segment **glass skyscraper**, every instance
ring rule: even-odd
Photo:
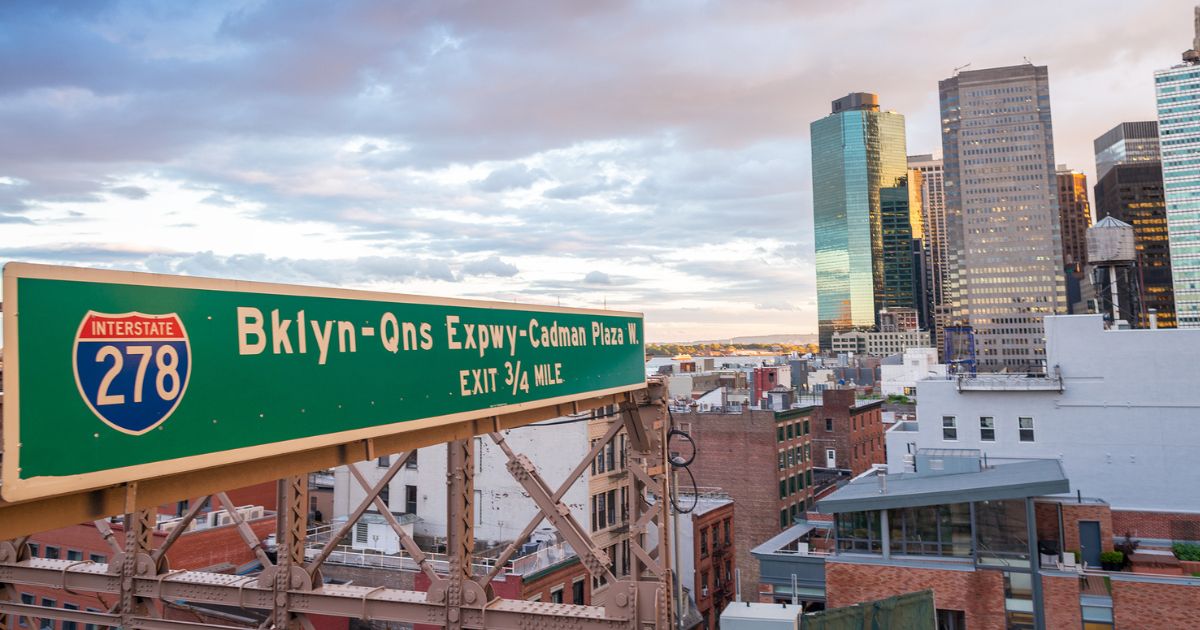
[[[926,310],[926,325],[932,329],[935,345],[941,353],[944,345],[944,328],[949,320],[949,308],[944,289],[948,281],[948,242],[946,232],[946,214],[944,190],[944,172],[941,158],[927,155],[908,156],[909,180],[910,191],[919,199],[924,250]]]
[[[1191,54],[1191,61],[1169,69],[1156,72],[1155,79],[1162,172],[1166,201],[1166,214],[1177,326],[1183,328],[1200,328],[1200,59]]]
[[[812,170],[819,336],[822,349],[829,349],[832,335],[836,331],[874,328],[878,311],[885,305],[897,305],[889,294],[886,280],[881,189],[903,185],[907,170],[906,159],[904,117],[898,113],[880,111],[876,94],[854,93],[833,102],[832,114],[811,123]]]
[[[1038,372],[1046,369],[1043,316],[1067,312],[1047,67],[1024,65],[962,72],[939,83],[945,177],[946,217],[950,271],[946,289],[956,322],[970,325],[975,332],[979,368],[985,371]]]

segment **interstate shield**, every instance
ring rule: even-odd
[[[84,317],[76,334],[73,360],[75,380],[81,397],[97,418],[115,430],[132,435],[141,435],[161,425],[174,411],[183,399],[190,375],[191,355],[187,332],[180,317],[175,313],[157,315],[140,313],[108,314],[89,311]]]

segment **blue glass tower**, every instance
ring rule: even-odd
[[[854,93],[833,102],[832,114],[810,124],[812,153],[813,195],[819,335],[822,349],[829,349],[833,333],[875,327],[878,309],[889,305],[915,306],[911,303],[899,304],[889,295],[885,269],[883,216],[880,189],[902,185],[907,172],[904,117],[894,112],[880,112],[876,94]]]
[[[1200,55],[1193,50],[1184,54],[1185,63],[1170,69],[1155,72],[1155,88],[1158,113],[1162,174],[1166,203],[1166,216],[1177,323],[1178,327],[1200,328]]]

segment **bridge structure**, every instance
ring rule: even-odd
[[[190,630],[235,627],[168,619],[168,603],[224,606],[257,611],[266,618],[260,627],[314,630],[310,615],[460,628],[534,629],[539,628],[668,630],[674,626],[670,464],[668,445],[670,426],[663,381],[645,378],[643,371],[635,382],[448,414],[436,422],[398,422],[371,428],[368,433],[341,432],[315,446],[298,450],[286,443],[218,464],[176,469],[161,467],[117,483],[70,488],[74,478],[55,479],[54,491],[0,500],[0,630],[42,626],[39,620],[62,620],[103,627],[156,630]],[[611,561],[562,501],[568,489],[586,472],[607,443],[623,430],[627,435],[630,488],[626,504],[631,522],[625,535],[632,555],[628,575],[614,575]],[[585,570],[602,585],[594,589],[590,606],[497,598],[490,584],[543,519],[576,551]],[[507,457],[507,470],[537,507],[536,515],[491,564],[493,568],[482,576],[474,569],[474,437],[490,438]],[[321,566],[359,519],[373,507],[389,522],[405,550],[432,584],[425,592],[379,587],[324,583]],[[447,450],[447,554],[436,567],[391,513],[380,494],[418,448],[443,444]],[[166,553],[207,504],[226,509],[244,542],[263,566],[257,574],[241,576],[171,568]],[[505,431],[568,415],[605,423],[605,434],[556,487],[541,476],[533,454],[516,452],[505,440]],[[366,494],[315,555],[306,552],[308,473],[395,454],[384,476],[372,485],[352,465],[347,468]],[[13,438],[37,434],[11,431],[16,417],[26,426],[55,419],[17,414],[12,407],[18,390],[24,410],[32,409],[30,379],[38,373],[23,366],[20,382],[9,372],[15,367],[10,354],[5,365],[3,469],[0,491],[12,490],[30,462],[26,456],[17,468],[12,460],[30,446]],[[108,563],[32,557],[29,545],[30,534],[85,522],[94,522],[113,552]],[[228,490],[271,481],[277,482],[276,551],[272,559],[226,494]],[[110,596],[110,610],[95,612],[48,607],[21,601],[18,592],[25,585]],[[5,353],[17,346],[17,316],[34,310],[14,311],[15,277],[54,276],[59,269],[5,269]],[[180,522],[156,548],[153,533],[157,506],[186,500],[189,508]],[[125,273],[119,280],[149,287],[165,284],[162,278]],[[197,364],[207,359],[193,338],[190,349]],[[112,516],[123,518],[123,532],[108,526]],[[21,336],[22,352],[29,352],[30,340]],[[30,318],[21,333],[29,333],[35,319]],[[287,292],[257,288],[262,294]],[[107,276],[84,280],[111,281]]]

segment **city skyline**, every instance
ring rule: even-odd
[[[1056,160],[1096,180],[1091,141],[1120,121],[1155,119],[1153,72],[1174,65],[1192,38],[1191,2],[1160,2],[1139,7],[1139,20],[1127,21],[1124,4],[1106,3],[1015,4],[983,21],[929,3],[919,24],[902,20],[912,9],[887,9],[721,5],[695,9],[533,6],[498,12],[344,4],[334,16],[266,4],[143,9],[124,4],[90,4],[72,14],[42,5],[0,7],[6,68],[0,78],[0,261],[23,260],[550,304],[644,310],[649,342],[817,332],[808,123],[828,113],[828,102],[855,90],[877,93],[886,108],[905,114],[909,155],[940,152],[937,82],[968,61],[976,69],[1030,62],[1050,67]],[[873,46],[838,46],[869,32]],[[947,36],[927,50],[931,33]],[[1045,20],[1025,24],[1034,9]]]

